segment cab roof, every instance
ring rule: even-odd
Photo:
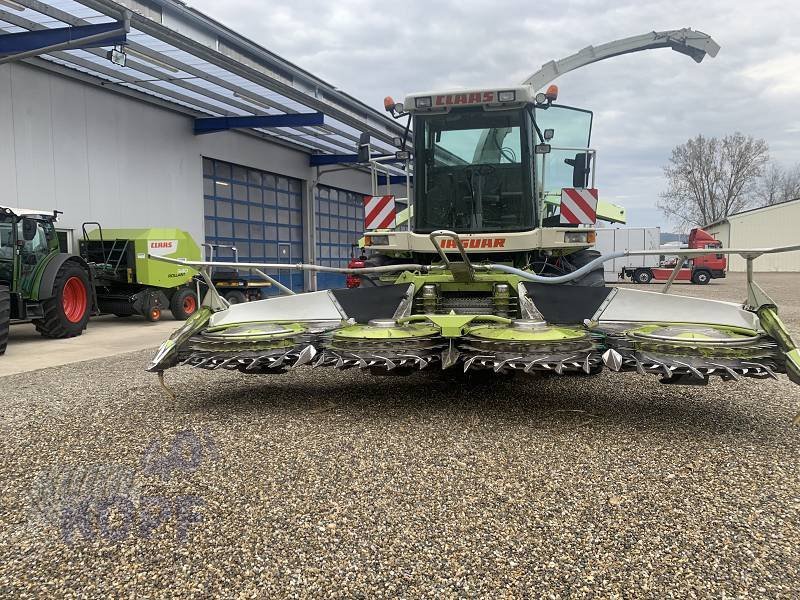
[[[472,106],[499,107],[507,107],[520,106],[534,102],[535,95],[531,86],[504,86],[449,90],[408,94],[405,99],[404,110],[412,113],[427,112],[446,112],[453,108]]]

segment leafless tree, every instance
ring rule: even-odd
[[[757,194],[760,205],[765,206],[771,205],[795,199],[800,198],[800,162],[791,168],[787,169],[773,162],[765,171],[758,185]]]
[[[667,191],[661,195],[657,205],[661,211],[682,228],[705,225],[747,208],[755,202],[754,192],[769,157],[767,143],[762,139],[757,139],[737,132],[721,139],[700,135],[674,148],[668,164],[663,168],[667,182]]]

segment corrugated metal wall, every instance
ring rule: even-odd
[[[794,201],[728,217],[728,224],[713,227],[708,231],[728,247],[751,248],[783,246],[800,244],[800,201]],[[754,270],[762,272],[800,272],[800,252],[763,255],[754,261]],[[730,256],[729,261],[729,271],[742,272],[746,271],[746,261],[738,256]]]

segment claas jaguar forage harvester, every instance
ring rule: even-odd
[[[743,377],[774,378],[781,372],[800,384],[800,354],[777,314],[776,306],[752,279],[753,261],[762,254],[800,248],[734,249],[665,249],[617,252],[602,257],[593,249],[599,197],[594,185],[596,152],[591,146],[592,112],[556,103],[559,90],[549,82],[560,74],[607,57],[667,46],[700,61],[707,55],[714,56],[720,47],[706,34],[686,29],[651,33],[587,49],[560,61],[548,63],[521,85],[410,94],[402,105],[387,97],[386,108],[396,118],[409,118],[409,133],[398,155],[406,175],[410,220],[397,227],[380,217],[371,220],[381,228],[365,231],[363,268],[339,269],[310,264],[292,265],[298,269],[343,273],[361,278],[361,287],[312,292],[229,306],[212,288],[198,311],[161,346],[148,369],[161,374],[175,365],[270,374],[301,366],[348,368],[398,375],[421,369],[594,375],[605,369],[658,375],[663,383],[704,384],[713,376],[729,382]],[[741,254],[748,263],[747,301],[737,304],[604,285],[602,263],[624,255],[677,254],[681,260],[710,253]],[[365,166],[386,172],[386,159],[369,156],[369,141],[363,138],[359,148]],[[238,268],[271,269],[287,265],[237,263]],[[188,262],[204,274],[211,263]],[[677,275],[677,266],[663,292]]]

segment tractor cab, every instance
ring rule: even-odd
[[[0,208],[0,285],[4,285],[28,295],[33,291],[43,263],[50,255],[59,253],[59,244],[54,225],[55,215],[44,211],[22,209]]]

